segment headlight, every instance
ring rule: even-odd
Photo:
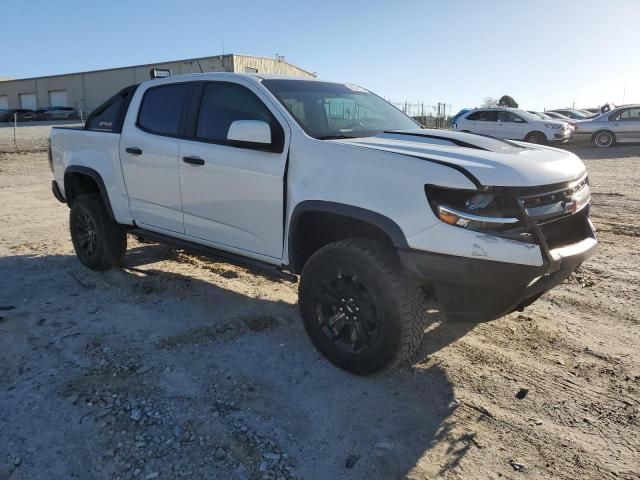
[[[488,232],[498,232],[511,230],[522,226],[518,217],[519,209],[515,201],[505,198],[501,195],[490,191],[482,192],[471,190],[448,189],[427,184],[425,191],[430,205],[436,217],[445,223],[470,230]]]
[[[437,215],[439,219],[448,224],[470,229],[471,230],[492,230],[511,225],[512,226],[519,222],[518,218],[508,217],[495,217],[476,215],[468,212],[464,212],[445,205],[437,205]]]
[[[554,124],[547,124],[549,123],[545,124],[545,127],[553,129],[561,129],[562,127],[562,125]]]

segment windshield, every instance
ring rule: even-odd
[[[575,116],[576,118],[581,119],[585,119],[589,117],[591,115],[586,115],[580,111],[576,110],[571,110],[571,111]]]
[[[526,120],[531,121],[539,121],[540,117],[536,114],[531,113],[527,111],[518,110],[514,110],[513,112]]]
[[[262,82],[289,112],[303,129],[311,136],[318,139],[351,138],[369,136],[388,130],[403,130],[420,128],[418,123],[381,98],[360,87],[353,85],[316,81],[267,79]]]
[[[529,112],[545,120],[554,120],[554,118],[544,113],[540,112]]]

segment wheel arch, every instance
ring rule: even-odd
[[[300,273],[308,258],[318,249],[329,243],[351,237],[365,237],[377,239],[395,248],[408,248],[406,237],[396,222],[384,215],[367,209],[346,204],[319,200],[307,200],[299,203],[294,209],[290,218],[288,232],[288,257],[290,270],[294,273]]]
[[[537,134],[541,135],[547,142],[548,138],[547,135],[542,131],[541,130],[533,129],[525,134],[524,138],[525,142],[528,137],[529,139],[531,135]]]
[[[72,165],[65,170],[64,177],[64,188],[66,201],[69,207],[72,207],[74,200],[79,195],[87,193],[99,193],[111,220],[116,221],[106,187],[100,174],[92,168],[78,165]]]

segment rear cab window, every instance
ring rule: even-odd
[[[123,89],[94,110],[86,120],[84,128],[86,130],[101,131],[113,133],[120,133],[122,129],[122,125],[131,99],[136,90],[139,85],[133,85]]]

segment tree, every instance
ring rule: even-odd
[[[499,100],[497,105],[503,107],[518,108],[518,104],[511,96],[507,95],[503,95]]]
[[[498,101],[496,98],[492,97],[488,96],[490,97],[485,97],[483,100],[482,107],[488,108],[490,107],[494,107],[498,105]]]

